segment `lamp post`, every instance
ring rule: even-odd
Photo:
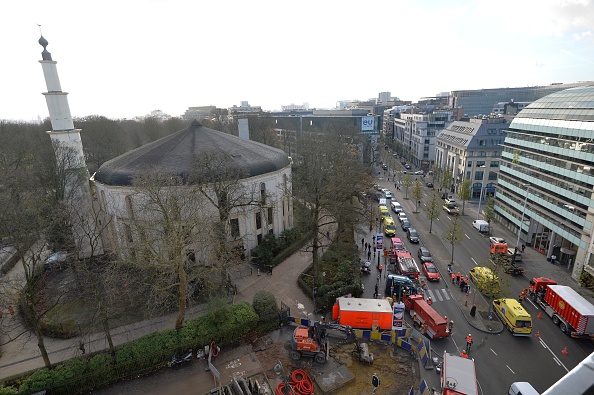
[[[530,185],[531,184],[521,184],[523,185],[521,186],[526,188],[525,198],[522,213],[520,222],[518,232],[516,243],[514,251],[513,261],[515,262],[516,254],[518,249],[518,245],[519,245],[522,228],[523,223],[527,204],[528,192]]]

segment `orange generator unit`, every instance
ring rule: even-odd
[[[391,330],[393,321],[393,311],[388,299],[376,299],[354,298],[341,297],[337,299],[337,303],[333,306],[332,319],[342,325],[360,329],[371,329],[376,326],[384,330]]]

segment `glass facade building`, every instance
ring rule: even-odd
[[[537,250],[548,257],[555,255],[560,263],[566,265],[572,272],[572,277],[577,280],[584,269],[594,275],[593,239],[594,207],[593,189],[594,185],[594,85],[573,88],[553,93],[530,104],[513,119],[507,131],[503,146],[502,159],[496,196],[496,214],[500,222],[521,236],[520,243]],[[522,216],[523,222],[519,232]]]
[[[500,102],[532,102],[550,94],[563,90],[575,87],[594,84],[591,80],[590,82],[584,82],[565,84],[553,84],[545,86],[524,87],[514,88],[502,88],[471,90],[464,90],[452,91],[453,107],[463,107],[464,113],[469,116],[488,115],[492,112],[495,105]]]

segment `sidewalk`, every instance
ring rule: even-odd
[[[252,269],[252,274],[242,278],[233,279],[237,285],[238,292],[234,301],[252,303],[255,294],[261,290],[266,290],[274,294],[278,303],[282,302],[290,307],[291,316],[306,318],[313,312],[313,302],[299,287],[296,280],[299,274],[305,270],[311,263],[311,253],[306,253],[299,251],[288,258],[275,268],[272,275],[263,273],[258,274],[257,269]],[[44,364],[39,352],[36,339],[30,334],[2,346],[2,357],[0,357],[0,379],[44,367]],[[177,314],[173,313],[169,315],[114,328],[112,332],[113,343],[117,346],[151,333],[174,328]],[[82,354],[79,348],[79,338],[61,339],[45,337],[45,344],[48,351],[50,360],[54,364]],[[107,344],[103,332],[98,332],[85,338],[85,347],[87,352],[94,352],[107,349]],[[195,318],[205,313],[208,307],[204,304],[188,308],[186,315],[186,320]],[[9,316],[5,314],[3,320],[17,320],[19,315]],[[13,271],[23,266],[18,262]]]

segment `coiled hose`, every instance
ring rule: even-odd
[[[313,394],[314,387],[313,386],[313,382],[310,376],[305,371],[301,369],[297,369],[292,372],[291,377],[291,382],[289,382],[289,386],[290,390],[289,394],[294,395],[309,395]],[[284,395],[285,383],[281,381],[275,389],[275,395]]]

